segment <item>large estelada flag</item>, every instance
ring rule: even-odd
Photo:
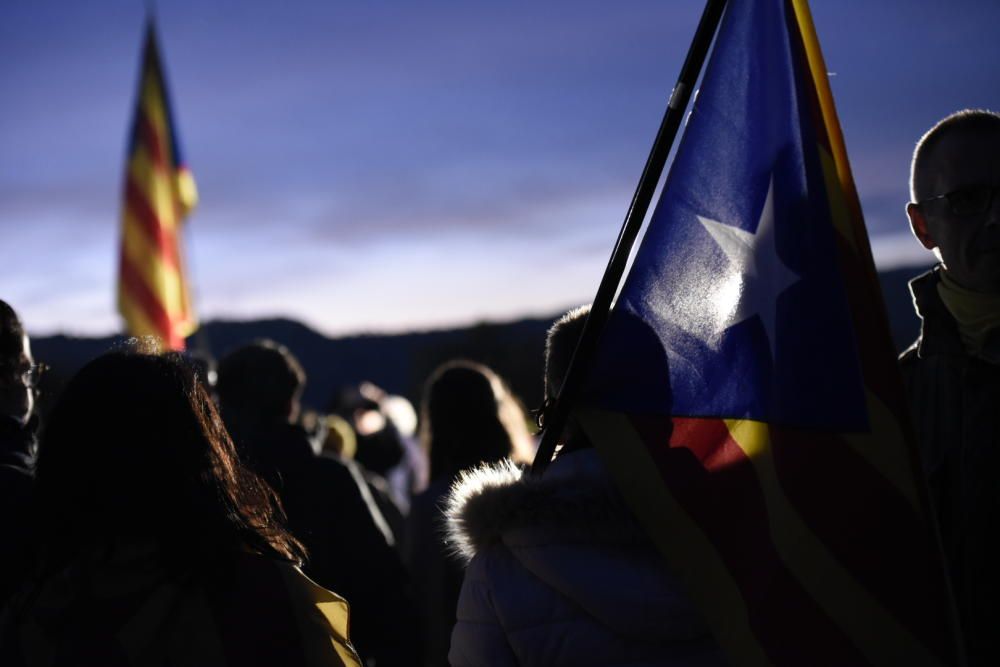
[[[181,153],[177,127],[173,119],[166,81],[157,44],[154,26],[151,20],[146,29],[139,86],[128,146],[122,216],[122,236],[118,290],[118,306],[130,335],[155,335],[170,349],[184,349],[184,338],[198,327],[192,307],[182,248],[181,233],[184,219],[198,201],[195,184]]]
[[[814,29],[805,0],[730,0],[664,190],[605,329],[575,413],[657,545],[683,577],[733,662],[742,665],[954,665],[960,661],[949,591],[920,471],[874,265]]]

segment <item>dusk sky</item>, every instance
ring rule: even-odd
[[[181,142],[202,197],[185,230],[197,309],[203,320],[289,316],[328,334],[399,331],[544,315],[593,298],[703,5],[687,0],[634,1],[352,2],[170,0],[157,3],[157,21]],[[121,328],[114,302],[125,144],[137,80],[145,4],[135,0],[5,0],[0,7],[0,294],[18,310],[31,333],[107,334]],[[928,263],[932,258],[909,235],[904,212],[910,154],[916,138],[940,117],[964,106],[1000,109],[1000,1],[813,0],[812,8],[876,257],[881,267]]]

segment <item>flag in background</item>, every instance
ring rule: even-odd
[[[959,654],[949,592],[920,471],[871,254],[814,29],[805,0],[730,0],[678,151],[648,229],[606,327],[575,414],[655,542],[685,580],[723,646],[740,665],[953,665]]]
[[[147,25],[142,60],[142,67],[127,155],[122,222],[122,238],[118,290],[118,306],[130,335],[155,335],[170,349],[184,349],[184,338],[198,327],[192,308],[182,249],[181,234],[183,220],[197,203],[197,194],[194,181],[182,158],[177,128],[172,117],[166,81],[160,59],[154,27],[151,19]]]

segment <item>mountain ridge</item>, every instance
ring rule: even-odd
[[[309,407],[323,411],[339,387],[371,381],[393,394],[403,395],[417,404],[426,378],[440,363],[457,357],[484,363],[498,372],[529,408],[541,404],[544,338],[548,327],[561,315],[561,311],[546,317],[531,317],[503,322],[480,322],[467,326],[388,334],[366,333],[329,337],[296,320],[278,317],[255,320],[214,320],[206,323],[189,341],[190,350],[209,353],[216,359],[234,348],[260,338],[270,338],[287,346],[301,361],[308,378],[302,401]],[[43,386],[50,400],[72,374],[88,361],[124,341],[123,336],[77,337],[59,334],[32,339],[32,345],[36,358],[49,364],[54,371]],[[919,321],[914,313],[906,282],[927,268],[911,267],[880,272],[879,276],[894,342],[898,351],[905,349],[919,333]]]

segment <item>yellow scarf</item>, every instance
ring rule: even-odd
[[[963,345],[969,354],[994,363],[1000,363],[1000,294],[989,294],[972,291],[961,286],[952,279],[945,270],[940,270],[941,281],[937,285],[938,293],[947,309],[956,320]]]

